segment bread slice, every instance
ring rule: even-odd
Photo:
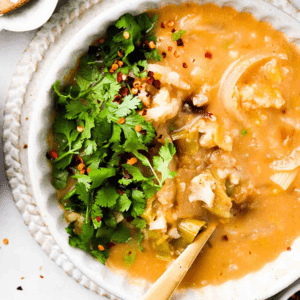
[[[0,15],[5,14],[14,10],[32,0],[0,0]]]

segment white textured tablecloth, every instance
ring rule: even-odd
[[[0,179],[1,184],[0,191],[0,300],[51,300],[55,299],[72,300],[86,299],[93,300],[100,300],[104,298],[86,289],[72,279],[47,256],[39,245],[32,238],[27,227],[24,223],[22,217],[14,203],[10,189],[5,177],[3,162],[3,153],[2,130],[4,105],[7,95],[10,81],[14,70],[23,52],[36,32],[16,33],[1,30],[0,35],[0,145],[0,162],[1,166]],[[291,0],[292,3],[300,8],[300,0]],[[5,237],[9,242],[8,246],[3,244]],[[60,4],[67,1],[60,0]],[[17,287],[22,287],[22,290],[18,290]]]

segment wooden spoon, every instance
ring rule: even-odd
[[[172,264],[164,273],[153,285],[146,293],[141,300],[166,300],[170,299],[172,295],[184,277],[194,261],[216,228],[216,223],[210,223],[207,229],[198,235],[192,244],[189,245],[184,251]]]

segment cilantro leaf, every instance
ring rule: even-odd
[[[65,170],[59,170],[55,169],[52,174],[53,177],[52,184],[56,189],[61,189],[66,187],[67,183],[68,172]]]
[[[140,215],[144,212],[146,204],[146,199],[145,201],[144,193],[141,191],[137,190],[133,190],[132,193],[132,197],[133,201],[132,204],[132,208],[131,215],[134,217],[136,217]]]
[[[95,229],[100,227],[102,225],[102,221],[101,220],[103,216],[103,214],[102,210],[99,205],[93,204],[91,215],[93,223]]]
[[[181,38],[182,35],[186,33],[187,32],[180,29],[179,31],[172,33],[172,37],[173,41],[176,41]]]
[[[91,178],[92,184],[91,188],[93,189],[99,187],[106,179],[114,176],[115,174],[116,176],[116,170],[113,168],[101,168],[99,169],[92,169],[89,173],[89,177]]]
[[[120,196],[118,203],[118,208],[120,212],[124,212],[129,210],[130,207],[132,202],[131,201],[128,197],[126,193],[124,193],[124,194]]]
[[[86,140],[84,144],[85,149],[84,152],[86,155],[90,155],[94,153],[97,149],[97,145],[95,141],[93,140]]]
[[[89,252],[97,259],[97,260],[103,264],[105,264],[106,261],[109,255],[109,251],[107,250],[101,251],[95,250],[93,250]]]
[[[125,243],[131,238],[130,229],[121,222],[117,226],[111,237],[111,240],[117,243]]]
[[[136,182],[142,181],[149,180],[149,178],[144,177],[141,172],[137,167],[127,164],[123,164],[124,169],[128,171],[129,174],[133,177],[131,181]]]
[[[119,117],[117,118],[126,117],[129,113],[130,115],[131,111],[138,109],[137,108],[141,103],[141,99],[132,95],[127,95],[129,96],[124,97],[121,104],[116,108],[109,108],[110,112],[114,114],[114,116]]]
[[[147,77],[148,72],[147,71],[148,65],[147,60],[141,60],[139,61],[135,63],[134,62],[133,69],[134,75],[136,75],[136,76],[141,78],[146,77]],[[141,67],[142,71],[140,69]]]
[[[78,180],[76,181],[79,183],[83,183],[87,190],[91,189],[90,188],[90,184],[89,183],[93,180],[87,175],[83,174],[83,175],[79,173],[71,177]]]
[[[88,90],[89,86],[90,88],[91,83],[90,81],[85,79],[82,77],[78,75],[75,79],[76,79],[76,82],[82,91],[84,91]]]
[[[99,190],[98,191],[95,199],[95,203],[101,207],[112,207],[117,203],[117,199],[118,199],[120,195],[117,191],[115,187],[109,186],[105,186],[107,187],[104,187]]]
[[[160,156],[154,156],[153,158],[153,162],[155,169],[161,173],[161,180],[162,184],[167,178],[172,178],[176,176],[176,172],[174,172],[170,171],[169,166],[170,163],[173,157],[176,152],[176,149],[174,145],[167,140],[166,139],[165,145],[160,148],[159,153]]]
[[[81,182],[82,183],[77,183],[75,186],[76,190],[76,194],[77,194],[79,199],[84,202],[85,205],[88,206],[89,206],[89,201],[90,201],[89,199],[90,197],[87,189],[85,184]]]

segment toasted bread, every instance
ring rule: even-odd
[[[1,0],[0,3],[0,15],[8,13],[22,6],[32,0]]]

